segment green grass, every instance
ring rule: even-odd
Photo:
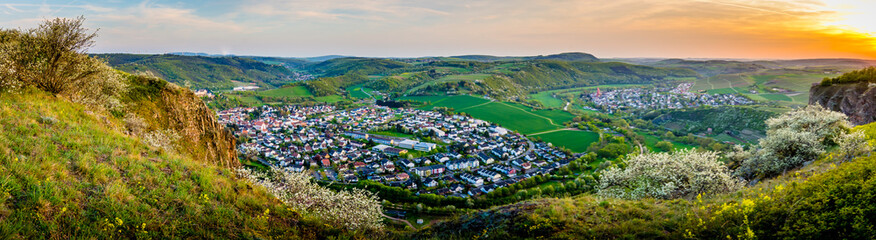
[[[370,94],[373,90],[369,88],[365,87],[364,88],[362,83],[358,85],[351,86],[346,89],[346,90],[350,95],[353,98],[363,99],[366,98],[371,98]]]
[[[553,95],[549,92],[545,91],[546,92],[540,92],[536,94],[530,94],[529,96],[534,99],[542,103],[545,107],[554,108],[561,108],[564,106],[565,102],[552,96]]]
[[[435,107],[447,107],[452,108],[457,111],[462,111],[469,108],[479,105],[484,104],[490,101],[482,98],[466,95],[455,95],[453,96],[411,96],[400,98],[402,99],[419,101],[424,102],[430,102],[430,104],[421,107],[418,109],[426,110],[430,110]]]
[[[332,233],[324,231],[336,228],[309,220],[290,210],[264,190],[236,178],[233,170],[195,161],[187,156],[146,146],[138,139],[122,133],[124,124],[120,118],[94,111],[38,91],[32,91],[21,94],[0,93],[0,173],[0,235],[17,239],[49,238],[66,239],[151,238],[158,239],[171,239],[195,236],[206,238],[264,238],[270,236],[299,236],[305,239]]]
[[[344,100],[344,97],[337,95],[328,95],[330,96],[315,97],[315,100],[320,102],[333,103],[338,102]]]
[[[549,118],[514,107],[509,104],[497,102],[492,102],[487,104],[466,109],[465,112],[476,118],[496,123],[507,128],[524,134],[528,134],[552,130],[561,128],[557,124],[552,123]]]
[[[712,94],[733,94],[738,92],[732,88],[721,88],[719,89],[711,89],[706,91],[707,93]]]
[[[411,138],[415,135],[410,134],[402,133],[394,131],[370,131],[367,133],[372,134],[381,135],[386,136],[404,138]]]
[[[561,128],[563,123],[571,120],[575,117],[568,112],[557,110],[538,110],[534,111],[529,107],[517,103],[493,102],[482,98],[466,95],[456,95],[452,96],[410,96],[399,98],[424,102],[430,102],[430,104],[419,107],[422,110],[430,110],[436,107],[450,107],[459,112],[464,112],[469,114],[473,117],[495,123],[512,130],[525,134],[537,133]]]
[[[599,141],[599,135],[596,133],[587,131],[567,130],[553,132],[537,135],[537,137],[558,147],[562,146],[574,152],[585,152],[592,142],[596,142]]]
[[[760,96],[765,98],[769,100],[780,101],[795,101],[791,98],[784,94],[760,94]]]
[[[303,97],[314,96],[305,86],[295,86],[289,87],[281,88],[258,92],[259,95],[270,97]]]

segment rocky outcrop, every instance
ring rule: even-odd
[[[861,125],[876,121],[876,84],[872,83],[862,82],[863,83],[845,84],[836,84],[828,86],[823,86],[819,84],[813,85],[810,90],[810,105],[818,104],[828,109],[846,114],[851,122],[856,125]]]
[[[127,104],[130,110],[146,121],[153,130],[162,129],[171,129],[180,135],[181,139],[177,142],[176,150],[189,155],[196,160],[228,167],[236,167],[240,165],[237,156],[235,139],[232,133],[219,123],[214,112],[206,106],[204,102],[189,89],[183,88],[160,79],[138,76],[130,76],[131,91],[128,93],[129,97]]]

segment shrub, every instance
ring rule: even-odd
[[[98,59],[90,57],[85,52],[94,44],[95,33],[89,33],[87,29],[83,27],[84,18],[80,17],[74,19],[58,18],[45,21],[36,28],[23,31],[0,31],[0,81],[0,89],[13,89],[25,86],[32,86],[51,93],[69,96],[73,101],[93,107],[100,107],[111,110],[121,107],[118,97],[126,87],[119,77],[117,72]]]
[[[151,131],[142,135],[141,138],[144,143],[150,146],[161,149],[165,151],[169,151],[173,150],[174,143],[178,141],[181,137],[175,131],[168,129],[164,130],[159,130]]]
[[[637,199],[646,197],[668,199],[683,197],[691,198],[701,193],[719,193],[732,191],[741,187],[742,183],[731,176],[730,172],[723,163],[717,161],[717,153],[710,151],[701,152],[690,150],[683,150],[673,153],[648,153],[629,157],[625,160],[626,168],[621,168],[614,166],[604,172],[599,182],[597,195],[628,199]]]
[[[845,115],[825,109],[819,106],[809,106],[767,120],[767,136],[760,140],[757,149],[752,150],[751,157],[743,161],[736,174],[750,179],[757,177],[772,177],[794,168],[801,166],[806,162],[815,160],[830,147],[836,146],[848,134],[850,127]]]
[[[377,197],[366,190],[356,189],[349,191],[340,191],[336,192],[311,182],[309,173],[303,172],[293,172],[274,167],[267,173],[259,173],[244,169],[239,169],[238,174],[252,183],[263,186],[270,192],[287,205],[296,210],[312,214],[336,225],[342,225],[352,229],[378,230],[383,228],[382,221],[382,207]]]
[[[665,141],[660,141],[655,144],[655,148],[659,149],[666,152],[672,151],[674,148],[673,144],[671,142]]]

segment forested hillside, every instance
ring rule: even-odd
[[[204,88],[213,90],[230,89],[238,85],[233,82],[269,87],[276,87],[288,83],[293,75],[292,69],[279,65],[270,65],[254,59],[239,57],[214,57],[167,55],[104,54],[97,54],[96,57],[104,59],[113,67],[123,71],[131,73],[152,75],[189,88],[196,89]]]

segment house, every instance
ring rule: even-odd
[[[495,172],[489,170],[481,169],[476,172],[477,174],[486,178],[489,180],[493,181],[497,181],[501,179],[501,175]]]
[[[321,166],[325,167],[329,167],[331,166],[331,162],[330,159],[326,158],[324,158],[320,161],[321,165]]]
[[[483,178],[475,176],[471,174],[466,173],[462,173],[461,175],[460,173],[460,178],[469,183],[477,187],[482,186],[484,182],[483,179]]]
[[[423,181],[424,186],[429,187],[434,187],[438,186],[438,182],[435,180],[431,178],[425,178]]]
[[[400,174],[396,175],[396,179],[401,180],[399,181],[404,181],[409,179],[409,175],[406,173],[398,173]]]
[[[437,145],[432,143],[420,142],[413,146],[413,149],[419,151],[427,152],[431,151],[435,149]]]
[[[500,165],[495,165],[492,169],[508,176],[512,176],[516,175],[516,169],[515,169],[511,167]]]
[[[480,165],[478,161],[474,159],[468,158],[470,159],[464,159],[449,161],[447,164],[447,168],[451,170],[467,169],[477,167]]]
[[[399,165],[409,168],[411,168],[415,166],[411,161],[406,159],[403,159],[398,161]]]
[[[479,152],[481,153],[477,153],[476,155],[480,160],[484,162],[485,165],[488,165],[493,163],[494,162],[494,158],[487,154],[483,152]]]

